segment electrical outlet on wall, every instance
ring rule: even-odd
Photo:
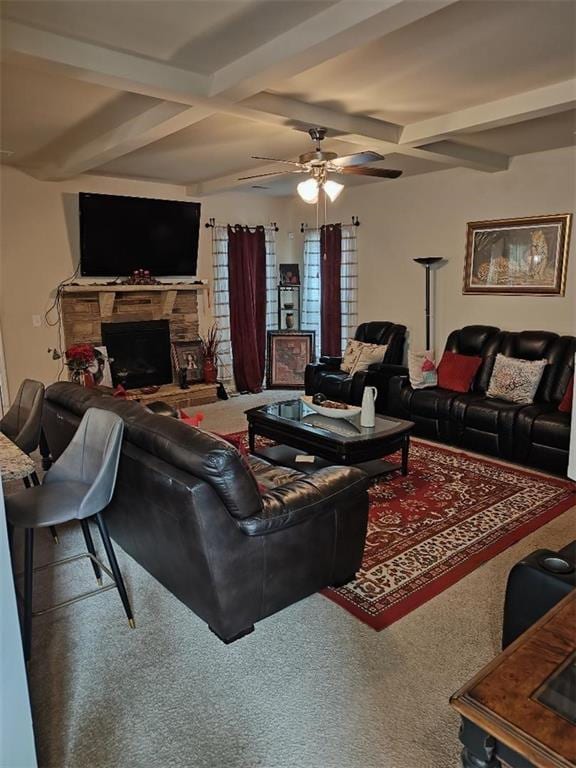
[[[32,317],[32,323],[33,327],[41,327],[41,315],[37,314],[33,314]]]

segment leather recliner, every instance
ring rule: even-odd
[[[576,339],[545,331],[504,332],[490,326],[469,326],[450,334],[446,346],[448,351],[482,357],[482,362],[468,393],[459,393],[438,387],[414,391],[406,377],[396,377],[391,381],[389,397],[389,413],[415,422],[415,434],[514,461],[534,466],[562,475],[567,470],[570,433],[570,414],[559,411],[558,407],[573,375]],[[524,405],[486,396],[495,359],[497,353],[528,360],[548,359],[533,405]]]
[[[357,329],[354,338],[359,341],[372,344],[387,345],[386,353],[382,363],[371,365],[367,371],[360,371],[353,375],[341,370],[342,357],[321,356],[319,363],[307,364],[305,372],[305,391],[307,395],[321,393],[329,398],[360,406],[365,385],[375,386],[378,391],[378,397],[376,401],[376,410],[382,413],[386,410],[388,395],[388,384],[391,377],[406,374],[408,370],[402,365],[406,330],[406,326],[385,321],[374,321],[360,324]]]
[[[232,445],[218,437],[174,419],[152,414],[136,402],[124,402],[69,383],[56,383],[47,388],[43,426],[52,458],[57,458],[69,443],[85,411],[91,406],[117,412],[126,424],[114,498],[105,513],[112,538],[159,582],[203,619],[224,642],[231,642],[252,630],[254,623],[327,586],[340,585],[354,577],[362,559],[368,516],[367,477],[361,470],[347,467],[326,467],[308,475],[282,468],[278,481],[261,489],[261,477],[273,475],[269,464],[250,458],[251,467]]]

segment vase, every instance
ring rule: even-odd
[[[204,359],[203,366],[203,375],[205,383],[212,384],[216,383],[218,374],[217,367],[213,358],[208,358],[208,357]]]
[[[290,312],[286,314],[286,319],[285,317],[286,323],[286,328],[290,330],[294,328],[294,314]]]
[[[82,373],[82,378],[81,382],[83,386],[87,388],[91,388],[95,386],[95,382],[93,374],[88,370],[84,370]]]

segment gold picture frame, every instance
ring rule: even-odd
[[[485,294],[548,296],[564,296],[565,291],[572,218],[572,214],[554,214],[529,217],[469,222],[467,226],[467,238],[463,285],[463,294]]]

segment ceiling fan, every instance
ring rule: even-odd
[[[366,151],[339,157],[336,152],[322,151],[321,144],[326,134],[326,128],[312,128],[307,131],[316,145],[314,150],[300,155],[297,161],[255,156],[251,159],[265,160],[295,166],[294,170],[279,171],[242,177],[238,180],[247,180],[290,173],[308,174],[310,178],[298,184],[297,189],[299,195],[305,202],[313,204],[318,201],[319,192],[322,188],[332,202],[336,199],[343,189],[343,185],[329,178],[329,174],[360,175],[384,178],[397,178],[402,175],[402,171],[398,170],[366,167],[365,163],[380,161],[386,159],[380,154],[373,151]]]

